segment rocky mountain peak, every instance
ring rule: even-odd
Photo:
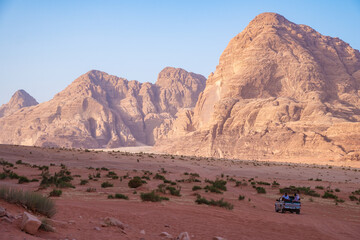
[[[30,95],[24,90],[20,89],[14,93],[10,100],[7,104],[3,104],[0,108],[0,117],[6,116],[22,108],[31,106],[36,105],[39,103]]]
[[[193,111],[177,119],[185,119],[184,123],[173,123],[181,130],[173,132],[174,142],[167,140],[165,144],[171,146],[169,152],[183,154],[183,153],[222,157],[255,158],[284,158],[331,156],[335,159],[343,159],[360,151],[360,135],[355,133],[360,127],[360,52],[339,39],[322,35],[310,27],[293,23],[276,13],[264,13],[255,17],[244,30],[234,37],[223,52],[214,73],[210,75]],[[185,135],[184,139],[178,137]]]

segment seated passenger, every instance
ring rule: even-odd
[[[285,192],[286,193],[282,196],[282,200],[285,201],[286,200],[287,201],[291,200],[290,199],[287,193]]]
[[[300,202],[300,197],[298,193],[295,193],[294,196],[294,201],[298,202],[299,200]]]

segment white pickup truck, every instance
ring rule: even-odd
[[[300,214],[301,205],[300,201],[294,201],[294,197],[290,196],[290,200],[283,200],[283,198],[281,197],[275,201],[275,211],[278,212],[285,213],[285,211],[288,211],[292,213],[295,212],[296,214]]]

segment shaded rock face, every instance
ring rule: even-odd
[[[339,39],[321,35],[309,26],[294,24],[276,13],[264,13],[259,15],[239,34],[232,39],[222,54],[215,72],[209,75],[205,89],[200,95],[195,108],[174,122],[174,126],[178,126],[178,130],[169,131],[166,141],[158,141],[158,148],[164,151],[183,154],[257,159],[300,158],[355,159],[360,148],[360,100],[359,96],[360,84],[360,53]]]
[[[35,99],[24,90],[18,90],[18,91],[14,93],[9,102],[0,106],[0,117],[8,116],[9,115],[13,113],[22,108],[37,105],[38,103]]]
[[[195,106],[197,95],[204,89],[206,80],[203,76],[187,72],[183,69],[165,68],[159,75],[159,79],[156,84],[146,83],[141,83],[137,81],[131,81],[94,70],[81,76],[51,100],[36,106],[0,119],[0,139],[1,143],[28,145],[98,148],[107,147],[133,146],[141,144],[154,144],[158,132],[166,134],[177,111],[182,108],[190,108]]]

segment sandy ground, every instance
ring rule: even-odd
[[[192,239],[209,239],[219,236],[229,240],[244,239],[277,239],[281,238],[302,239],[359,239],[360,229],[360,206],[358,202],[349,200],[350,193],[360,188],[360,170],[355,168],[306,164],[224,160],[143,153],[106,152],[60,149],[45,149],[41,148],[0,145],[0,158],[14,164],[13,171],[20,175],[41,179],[40,170],[24,165],[15,164],[16,161],[21,160],[26,163],[50,166],[50,173],[53,174],[61,169],[60,164],[65,164],[74,177],[72,183],[77,188],[63,189],[62,197],[51,197],[56,203],[57,213],[53,218],[52,225],[56,228],[55,232],[39,231],[34,237],[19,230],[21,218],[11,223],[0,221],[0,239],[160,239],[159,233],[164,232],[177,236],[182,232],[188,232]],[[333,193],[346,202],[336,204],[334,200],[302,195],[302,209],[300,215],[288,213],[283,214],[274,212],[274,200],[280,196],[279,187],[262,185],[266,190],[266,194],[258,194],[249,181],[252,177],[255,181],[274,182],[280,183],[280,188],[292,185],[310,187],[322,195],[325,190],[314,188],[320,186],[334,190],[337,188],[341,191]],[[181,197],[161,194],[168,197],[169,201],[155,202],[141,202],[140,193],[156,189],[163,181],[152,178],[158,172],[173,181],[190,178],[184,172],[199,173],[201,182],[177,182],[177,186],[181,187]],[[213,206],[195,204],[196,195],[192,188],[195,184],[203,187],[207,185],[205,179],[215,180],[217,177],[227,180],[227,190],[222,195],[201,190],[195,191],[208,199],[222,199],[234,205],[233,211]],[[107,170],[96,171],[96,168],[106,168],[120,176],[143,176],[145,170],[153,173],[144,185],[135,190],[128,187],[129,178],[121,180],[106,178]],[[16,179],[0,180],[0,184],[27,190],[37,191],[47,195],[54,187],[38,190],[39,182],[18,184]],[[124,231],[116,227],[101,227],[101,223],[105,217],[113,217],[123,222],[126,226]],[[26,210],[22,207],[0,200],[0,205],[15,216],[19,216]],[[101,177],[97,181],[91,180],[85,185],[80,185],[80,180],[100,171]],[[121,193],[128,196],[130,200],[108,199],[107,195]],[[114,187],[102,188],[100,184],[106,181],[113,183]],[[231,178],[249,185],[236,187]],[[96,188],[96,192],[86,192],[89,187]],[[238,200],[239,195],[245,196],[244,200]]]

